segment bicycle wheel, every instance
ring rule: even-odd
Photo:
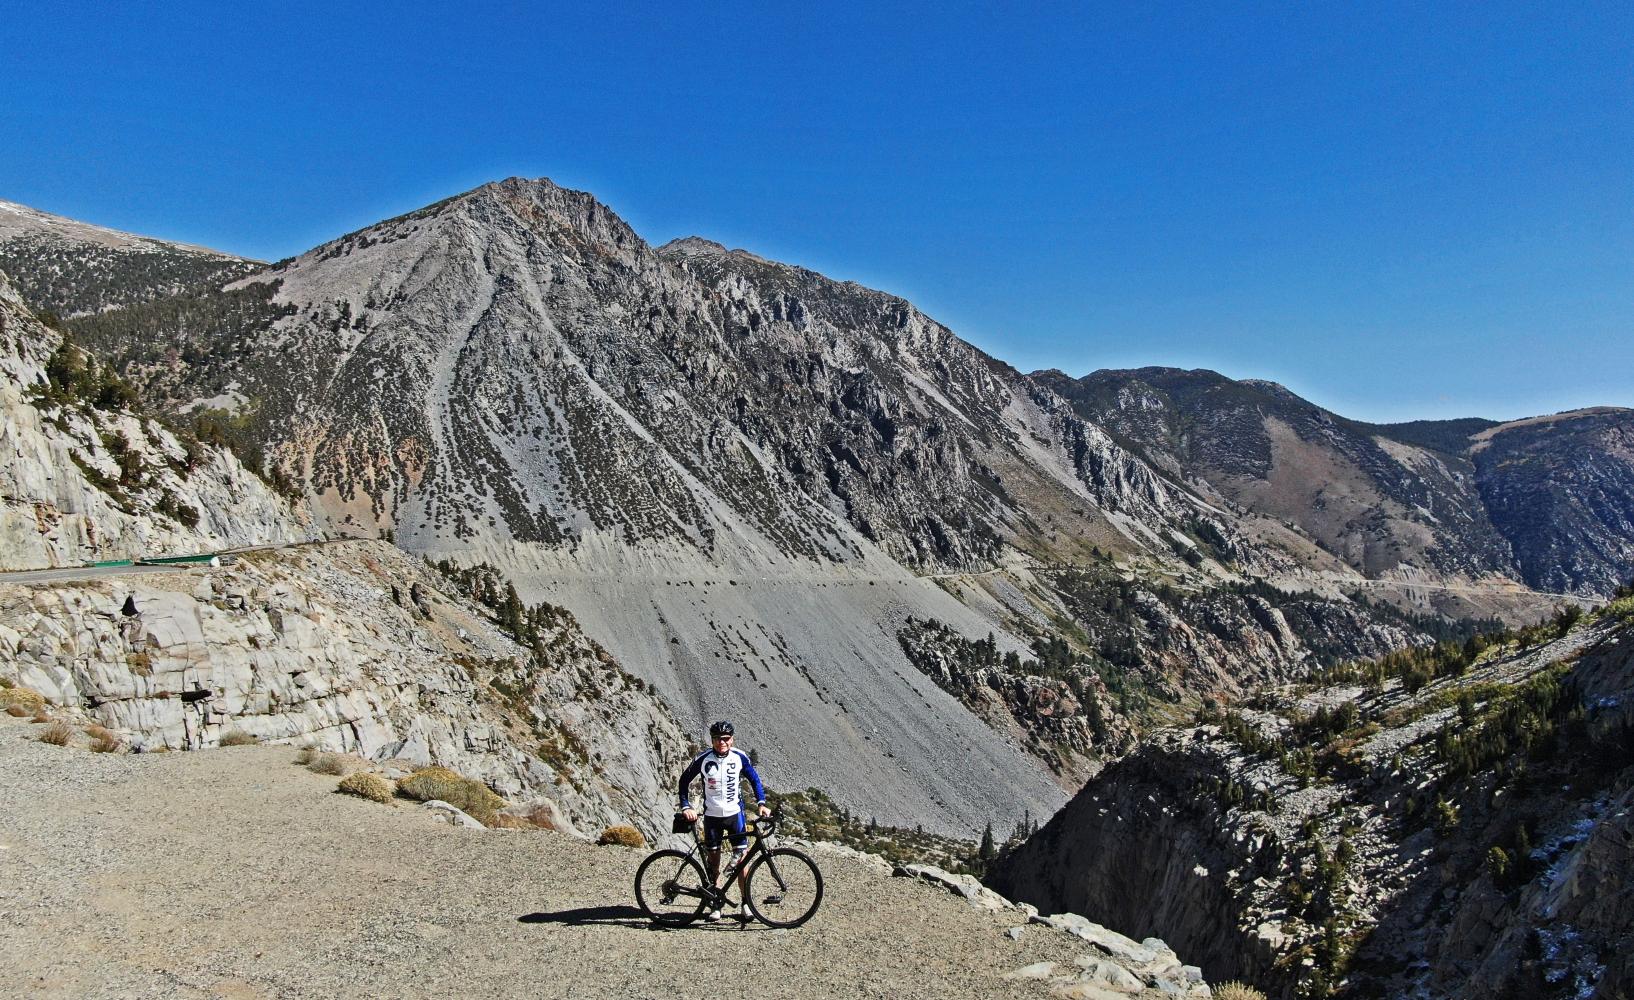
[[[772,927],[796,927],[810,919],[822,900],[824,885],[821,872],[813,861],[801,852],[787,848],[776,848],[758,857],[747,873],[748,903],[756,918]]]
[[[709,894],[705,873],[696,859],[685,853],[670,848],[650,854],[638,868],[635,883],[636,898],[641,911],[655,922],[677,926],[690,923],[702,912]]]

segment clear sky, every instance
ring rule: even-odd
[[[1277,380],[1342,414],[1374,421],[1478,415],[1504,419],[1600,403],[1634,406],[1634,5],[1626,3],[991,4],[378,5],[342,4],[62,4],[36,1],[8,11],[0,93],[0,197],[97,223],[271,260],[501,176],[543,176],[596,194],[654,244],[693,233],[901,294],[978,346],[1024,370],[1174,365]]]

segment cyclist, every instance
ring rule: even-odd
[[[687,822],[695,822],[699,814],[689,801],[688,788],[694,779],[701,778],[703,783],[704,827],[707,850],[707,869],[712,884],[718,884],[722,834],[730,838],[734,849],[728,868],[736,867],[747,851],[748,841],[741,801],[742,779],[747,779],[753,789],[760,817],[770,815],[761,781],[747,754],[733,748],[734,728],[730,721],[714,722],[710,728],[712,748],[699,754],[682,773],[679,784],[679,803]],[[747,884],[740,873],[741,919],[746,922],[752,918],[747,902]],[[722,918],[721,912],[717,907],[706,918],[714,922]]]

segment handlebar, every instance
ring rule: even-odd
[[[781,819],[781,810],[773,809],[769,815],[763,816],[756,815],[752,816],[745,814],[745,832],[752,836],[765,837],[774,834]],[[698,812],[695,819],[689,824],[692,833],[697,837],[704,818],[703,812]],[[684,819],[682,812],[677,812],[673,832],[684,832],[679,828]]]

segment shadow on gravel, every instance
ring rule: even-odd
[[[579,908],[552,912],[536,912],[519,916],[518,922],[530,924],[549,923],[577,926],[597,924],[607,924],[641,928],[649,927],[651,923],[638,907],[627,905],[615,905]]]
[[[578,908],[553,912],[534,912],[517,917],[518,922],[528,924],[561,924],[569,926],[611,925],[658,931],[672,931],[690,928],[696,930],[743,930],[750,925],[731,919],[716,923],[700,922],[688,925],[670,926],[653,922],[635,906],[616,905]]]

